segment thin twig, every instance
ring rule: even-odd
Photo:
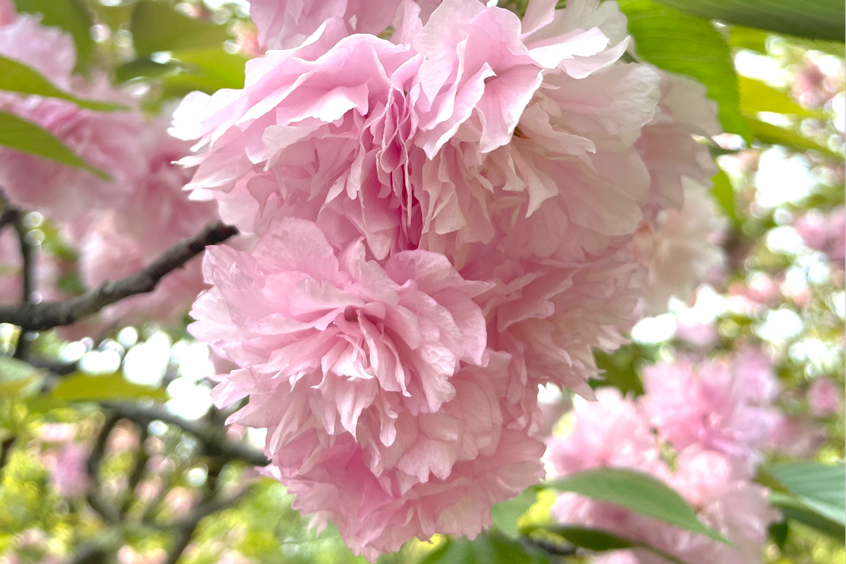
[[[87,463],[87,469],[90,479],[90,486],[87,495],[87,500],[90,506],[101,515],[106,522],[111,523],[116,523],[120,520],[116,511],[112,511],[99,497],[97,491],[99,483],[99,467],[104,456],[109,436],[120,418],[117,414],[107,412],[105,415],[106,418],[101,428],[91,453],[88,458]]]
[[[189,260],[202,253],[207,246],[220,244],[238,233],[237,228],[218,222],[207,225],[198,235],[184,239],[172,247],[152,263],[139,272],[119,281],[107,281],[97,289],[64,301],[34,304],[26,304],[15,307],[0,307],[0,323],[9,323],[19,326],[25,331],[41,331],[60,326],[70,325],[78,320],[95,313],[107,306],[132,296],[152,292],[163,277],[186,264]]]
[[[15,212],[13,220],[18,239],[20,253],[22,261],[21,274],[21,305],[25,306],[32,303],[32,299],[34,290],[35,268],[35,254],[34,249],[28,240],[28,235],[29,231],[25,225],[25,214],[19,210],[12,210]],[[17,341],[14,358],[23,359],[26,354],[29,342],[27,333],[22,330]]]
[[[165,564],[176,564],[190,543],[194,533],[199,524],[204,518],[209,516],[234,504],[246,496],[251,490],[251,488],[246,488],[242,491],[229,499],[223,499],[217,497],[197,507],[186,521],[181,522],[176,525],[176,540],[171,548],[168,552],[168,556]]]
[[[140,425],[147,425],[151,422],[157,420],[179,427],[183,431],[195,436],[203,444],[204,452],[210,456],[222,456],[232,459],[237,459],[254,466],[266,466],[269,462],[261,452],[232,441],[228,439],[224,430],[180,418],[159,407],[142,407],[136,404],[117,402],[105,402],[102,407],[113,412],[120,417],[128,419]]]

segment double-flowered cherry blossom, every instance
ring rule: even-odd
[[[486,350],[485,320],[474,298],[488,289],[489,284],[465,280],[442,254],[421,250],[399,252],[381,264],[366,258],[362,240],[335,250],[315,223],[290,217],[273,222],[250,254],[222,246],[208,250],[204,265],[206,281],[214,286],[194,304],[192,333],[244,368],[233,371],[214,392],[217,403],[225,406],[249,394],[251,402],[230,419],[237,424],[268,429],[266,453],[272,462],[272,473],[298,495],[296,506],[324,521],[330,515],[352,548],[371,556],[397,548],[412,535],[425,539],[437,532],[474,535],[490,523],[490,503],[511,497],[540,477],[539,457],[544,447],[519,429],[510,430],[500,405],[506,386],[505,359]]]
[[[560,11],[552,0],[532,0],[524,17],[477,0],[403,2],[331,1],[256,0],[250,10],[266,55],[248,61],[244,89],[189,94],[175,115],[174,134],[196,142],[197,154],[181,161],[197,170],[188,186],[193,200],[215,200],[222,218],[257,240],[253,249],[214,248],[207,252],[203,271],[211,289],[194,304],[192,334],[239,367],[219,378],[215,401],[224,406],[249,396],[249,404],[232,417],[237,424],[267,429],[268,473],[283,481],[296,496],[295,505],[321,525],[331,518],[353,550],[373,558],[413,537],[425,539],[438,532],[475,535],[490,522],[490,506],[540,478],[541,430],[549,427],[537,402],[538,386],[553,383],[592,399],[588,378],[599,376],[593,349],[612,351],[626,341],[621,332],[635,321],[648,273],[631,245],[640,226],[662,227],[662,210],[682,207],[684,179],[705,183],[714,171],[706,150],[691,137],[715,133],[714,107],[695,83],[670,77],[652,66],[619,61],[629,46],[625,19],[614,2],[572,0]]]

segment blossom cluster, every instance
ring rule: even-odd
[[[187,187],[195,200],[216,202],[222,218],[255,238],[253,249],[211,248],[202,267],[210,289],[194,303],[192,334],[239,368],[217,377],[214,399],[221,408],[250,399],[229,421],[266,431],[267,473],[282,481],[295,496],[294,505],[321,527],[331,518],[352,550],[373,559],[415,537],[425,540],[438,533],[474,536],[491,524],[490,507],[543,478],[541,429],[547,426],[537,400],[538,386],[552,383],[593,399],[588,379],[599,376],[593,350],[614,351],[650,290],[647,263],[678,255],[681,270],[702,255],[696,250],[642,252],[685,237],[695,240],[703,229],[680,230],[663,212],[682,208],[686,182],[706,184],[715,170],[706,148],[693,138],[718,133],[714,106],[699,83],[620,59],[630,46],[625,18],[613,2],[574,0],[558,11],[554,0],[533,0],[522,19],[510,11],[475,0],[411,2],[255,0],[251,10],[265,55],[248,61],[244,89],[189,94],[175,114],[173,134],[196,142],[197,154],[181,161],[197,170]]]
[[[137,107],[137,102],[121,90],[113,88],[105,76],[95,74],[90,81],[73,74],[77,56],[71,36],[56,28],[42,26],[38,15],[17,14],[6,5],[0,18],[0,53],[41,73],[58,87],[82,99],[124,104],[126,111],[102,112],[85,109],[65,100],[0,92],[0,108],[47,130],[92,165],[106,172],[111,178],[102,180],[85,171],[0,147],[0,186],[11,204],[23,210],[37,210],[57,227],[65,244],[79,250],[79,273],[83,286],[90,288],[134,273],[180,239],[192,235],[217,216],[214,204],[191,201],[181,188],[191,179],[191,172],[174,163],[190,153],[190,145],[167,134],[169,119],[148,119]],[[97,324],[106,325],[152,320],[164,323],[179,323],[204,285],[198,260],[166,279],[154,294],[137,297],[106,309]],[[0,238],[0,298],[5,304],[20,300],[20,257],[11,230]],[[63,296],[57,287],[65,269],[56,258],[44,253],[37,258],[36,299],[56,300]]]
[[[623,467],[647,473],[675,488],[697,512],[703,522],[734,543],[733,547],[609,504],[567,493],[558,497],[551,513],[559,522],[600,528],[655,547],[691,564],[706,563],[736,564],[760,562],[769,524],[778,519],[778,513],[768,507],[765,489],[752,482],[763,449],[769,447],[779,432],[783,417],[771,404],[780,390],[766,354],[756,349],[745,349],[728,358],[713,360],[686,359],[645,367],[645,394],[636,400],[624,397],[615,389],[600,390],[598,402],[580,404],[572,415],[574,421],[570,435],[550,439],[549,459],[560,475],[598,467]],[[664,561],[645,549],[612,552],[593,561],[605,564],[643,564]]]

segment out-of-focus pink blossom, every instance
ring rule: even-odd
[[[693,564],[741,564],[759,562],[769,523],[777,519],[777,514],[768,507],[765,490],[738,473],[731,458],[718,452],[703,450],[700,445],[691,445],[678,455],[673,472],[660,458],[658,439],[650,430],[648,422],[634,402],[622,398],[616,390],[603,390],[597,393],[598,402],[579,405],[573,414],[575,421],[570,435],[552,440],[549,457],[559,473],[566,474],[598,466],[630,468],[651,474],[677,490],[697,512],[700,519],[736,544],[731,547],[643,516],[616,505],[596,501],[569,493],[558,496],[552,508],[552,516],[560,523],[600,528],[655,547]],[[597,562],[658,564],[664,561],[648,551],[636,549],[602,556]]]
[[[676,327],[675,337],[702,348],[706,348],[710,347],[718,341],[719,337],[715,322],[700,322],[693,320],[678,319]]]
[[[0,152],[0,184],[11,201],[23,209],[36,209],[52,218],[69,219],[93,208],[109,206],[121,201],[131,189],[133,183],[145,172],[143,156],[139,150],[126,150],[137,146],[145,121],[140,112],[98,112],[82,109],[72,103],[61,100],[4,93],[0,96],[0,109],[41,126],[57,137],[88,163],[103,170],[112,176],[112,181],[101,180],[88,172],[4,148]],[[56,84],[82,98],[121,102],[130,106],[134,104],[131,99],[112,89],[105,77],[97,77],[92,84],[71,75],[76,60],[75,49],[71,37],[58,29],[41,26],[38,16],[22,15],[0,29],[0,54],[32,66]]]
[[[836,95],[837,89],[830,86],[827,82],[828,78],[816,63],[806,57],[793,79],[792,88],[793,94],[802,105],[810,107],[818,107],[822,106]]]
[[[809,458],[815,455],[826,440],[826,430],[819,422],[809,419],[792,418],[782,415],[772,433],[768,448],[795,458]]]
[[[811,248],[825,253],[831,261],[842,263],[846,257],[846,208],[840,207],[826,213],[814,209],[810,210],[795,222],[794,227],[800,235],[807,246]]]
[[[723,453],[738,461],[740,471],[751,472],[754,464],[760,460],[759,450],[766,446],[779,419],[777,413],[768,406],[768,401],[776,388],[770,366],[763,367],[756,359],[737,363],[733,367],[717,361],[701,361],[695,365],[688,361],[660,363],[643,369],[645,393],[643,404],[650,421],[675,448],[682,450],[693,445]]]
[[[622,397],[619,391],[613,388],[598,390],[596,402],[578,404],[572,414],[574,418],[574,428],[565,438],[555,437],[549,443],[548,457],[559,474],[567,474],[603,466],[627,467],[649,472],[662,473],[664,466],[648,421],[631,400]]]
[[[669,209],[659,213],[654,227],[644,221],[630,246],[640,262],[649,268],[649,274],[644,298],[646,314],[651,315],[665,314],[669,298],[673,296],[686,300],[697,284],[703,281],[709,271],[720,267],[726,259],[718,241],[725,226],[725,220],[718,213],[716,207],[705,186],[689,180],[684,180],[684,205],[680,211]]]
[[[57,454],[55,460],[55,467],[50,474],[52,482],[59,494],[68,497],[74,497],[83,494],[88,487],[89,479],[86,466],[89,453],[89,449],[81,444],[71,443],[62,448]]]
[[[0,0],[0,26],[5,26],[15,21],[17,17],[15,6],[12,0]]]
[[[360,33],[377,35],[385,31],[394,19],[402,0],[250,0],[250,16],[258,30],[258,43],[269,49],[287,49],[299,46],[329,19],[336,19],[342,25],[348,27],[348,33]],[[423,0],[424,3],[432,0]]]
[[[843,396],[842,387],[832,380],[827,378],[817,378],[811,385],[807,393],[807,398],[811,413],[817,416],[825,417],[837,414],[841,411],[843,403]]]

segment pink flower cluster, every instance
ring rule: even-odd
[[[662,363],[644,369],[646,394],[636,401],[622,397],[616,389],[598,391],[598,402],[577,405],[572,432],[564,438],[552,438],[548,456],[560,475],[603,466],[629,468],[648,473],[672,486],[695,508],[701,520],[737,545],[731,547],[657,521],[607,503],[598,502],[569,493],[558,497],[551,513],[559,522],[601,528],[653,546],[692,564],[746,564],[759,561],[769,524],[779,517],[768,505],[765,490],[752,482],[761,449],[767,447],[777,433],[781,419],[770,404],[778,392],[778,386],[765,353],[748,348],[728,360]],[[593,561],[604,563],[656,563],[664,561],[644,549],[611,553]],[[677,452],[672,470],[666,459],[664,444]]]
[[[254,249],[210,248],[204,262],[205,281],[214,287],[196,301],[190,332],[239,367],[219,380],[214,396],[221,407],[249,396],[249,404],[230,421],[267,430],[268,473],[282,481],[296,497],[294,504],[321,526],[332,518],[349,546],[372,559],[414,537],[426,540],[437,532],[474,536],[490,523],[490,505],[513,496],[542,477],[540,430],[549,426],[537,403],[538,385],[553,383],[593,398],[587,379],[598,375],[592,351],[617,349],[644,293],[645,269],[629,248],[643,222],[659,225],[661,211],[683,205],[683,178],[706,184],[714,169],[706,149],[691,137],[718,132],[713,107],[700,84],[620,59],[629,44],[624,17],[613,2],[572,0],[560,11],[553,0],[532,0],[524,17],[477,0],[396,2],[259,0],[251,6],[261,44],[272,49],[247,63],[245,88],[188,96],[175,115],[174,130],[181,138],[197,140],[198,154],[182,162],[197,169],[189,188],[194,199],[216,201],[222,217],[257,239]]]
[[[825,253],[831,261],[841,263],[846,259],[846,208],[841,206],[827,213],[816,210],[811,210],[797,220],[794,226],[806,245],[811,248]]]
[[[217,216],[214,204],[190,201],[182,189],[192,174],[174,162],[190,154],[189,144],[167,135],[167,121],[150,121],[138,110],[103,112],[89,111],[63,100],[3,93],[0,97],[0,108],[37,124],[51,132],[87,162],[107,172],[113,180],[101,180],[89,173],[7,149],[0,149],[0,185],[14,206],[41,211],[59,227],[66,242],[79,248],[81,280],[91,289],[108,280],[133,274],[181,238],[192,235]],[[57,85],[82,98],[120,102],[132,108],[136,103],[121,91],[114,90],[102,76],[90,83],[72,74],[76,59],[72,38],[60,30],[40,25],[38,16],[18,15],[5,10],[0,26],[0,54],[33,67]],[[153,294],[137,297],[106,309],[99,322],[107,325],[145,320],[173,323],[180,321],[204,286],[199,261],[195,261],[182,270],[167,278]],[[20,284],[18,259],[12,248],[11,232],[0,239],[0,284],[11,290]],[[40,253],[38,289],[44,299],[58,299],[55,285],[59,279],[49,257]],[[19,291],[0,293],[4,299],[18,300]]]

